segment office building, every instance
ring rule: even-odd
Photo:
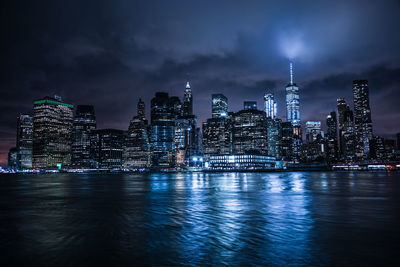
[[[60,97],[50,98],[52,97],[46,97],[34,102],[33,129],[33,148],[32,152],[33,160],[33,168],[38,169],[58,169],[71,165],[71,148],[72,140],[73,118],[73,112],[74,106],[70,104],[63,102]]]
[[[223,155],[227,155],[232,154],[232,121],[230,117],[226,117],[218,118],[213,118],[207,119],[207,121],[203,123],[203,142],[204,156],[207,158],[212,155],[222,154]]]
[[[232,134],[233,154],[252,154],[267,155],[268,150],[267,137],[267,130],[266,117],[264,112],[259,110],[242,110],[233,114],[232,121]]]
[[[71,164],[73,168],[82,168],[86,169],[92,166],[90,154],[90,136],[92,131],[96,129],[96,119],[93,105],[78,105],[76,111],[73,123],[73,129],[72,140],[73,138],[72,147]]]
[[[118,170],[122,168],[122,161],[124,138],[124,131],[115,129],[102,129],[91,131],[90,140],[90,151],[92,159],[93,159],[91,168],[95,168],[111,170]]]
[[[151,123],[150,140],[152,156],[152,166],[157,167],[173,167],[175,163],[175,153],[174,130],[176,114],[175,113],[174,108],[176,101],[172,101],[167,93],[161,92],[157,92],[155,96],[151,101]]]
[[[145,116],[145,104],[140,98],[137,105],[137,115],[132,118],[129,125],[127,134],[126,134],[123,151],[123,168],[129,170],[141,168],[150,167],[151,161],[150,145],[148,133],[148,122]]]
[[[277,104],[274,98],[273,94],[272,94],[269,93],[264,95],[264,109],[267,118],[275,119],[277,116]]]
[[[326,127],[327,131],[326,138],[326,148],[327,158],[330,162],[336,160],[338,157],[338,137],[337,122],[336,113],[337,112],[333,111],[327,116],[326,123]]]
[[[16,144],[17,152],[17,170],[23,170],[32,169],[32,156],[33,134],[33,120],[31,115],[24,114],[20,114],[17,118],[17,140]]]
[[[257,170],[276,169],[276,158],[263,155],[241,154],[237,155],[231,154],[233,155],[211,155],[207,160],[205,164],[206,169],[215,170]]]
[[[369,89],[367,80],[354,80],[353,83],[354,110],[354,117],[355,135],[356,143],[355,141],[356,157],[365,159],[369,157],[370,148],[369,144],[373,137],[372,131],[372,127],[371,112],[369,102]]]
[[[225,117],[228,115],[228,99],[222,94],[212,94],[212,118],[216,118]]]
[[[7,165],[8,170],[17,171],[18,165],[18,151],[17,147],[11,147],[8,153],[8,167]]]
[[[271,157],[274,157],[279,160],[282,158],[282,123],[281,119],[275,119],[267,118],[267,155]]]
[[[293,157],[293,127],[291,123],[289,122],[282,122],[282,137],[281,141],[282,147],[282,156],[283,160],[287,161],[291,161]]]
[[[193,100],[191,87],[189,82],[187,82],[184,94],[183,109],[182,115],[185,116],[189,116],[193,115]]]
[[[288,122],[291,122],[294,127],[297,126],[301,126],[300,113],[299,89],[299,87],[294,83],[293,78],[293,65],[294,64],[290,63],[290,81],[288,85],[286,87],[286,117]]]

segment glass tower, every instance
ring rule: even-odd
[[[274,98],[273,94],[272,94],[269,93],[264,95],[264,109],[267,118],[275,119],[277,116],[277,104]]]
[[[293,126],[301,126],[300,116],[300,112],[299,91],[299,87],[294,83],[293,78],[293,66],[291,62],[290,64],[290,82],[286,87],[286,113],[287,121],[292,123]]]

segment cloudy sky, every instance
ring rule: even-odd
[[[288,62],[292,60],[295,66],[295,81],[300,87],[302,120],[325,120],[327,113],[336,109],[336,97],[345,97],[352,106],[352,79],[369,79],[374,133],[389,138],[400,131],[400,49],[400,1],[306,1],[209,0],[111,1],[94,0],[46,1],[3,1],[0,5],[0,18],[2,27],[0,83],[0,164],[5,165],[8,149],[15,144],[16,118],[19,113],[32,113],[33,100],[49,95],[59,94],[67,102],[74,104],[91,104],[95,106],[99,128],[109,127],[127,129],[129,121],[136,112],[136,104],[140,96],[148,106],[156,91],[163,91],[182,97],[186,81],[191,80],[194,98],[194,110],[199,119],[199,124],[211,115],[210,98],[212,93],[223,93],[228,97],[230,111],[241,110],[244,100],[256,100],[261,109],[263,93],[272,92],[277,99],[279,116],[284,118],[284,88],[289,79]]]

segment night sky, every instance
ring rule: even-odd
[[[400,131],[400,33],[400,1],[394,1],[234,1],[230,0],[186,1],[163,0],[157,1],[34,1],[3,1],[0,5],[1,35],[0,106],[0,164],[5,166],[8,149],[15,144],[16,118],[19,113],[32,113],[33,101],[46,96],[61,95],[64,101],[74,104],[94,104],[99,128],[109,127],[127,129],[130,120],[136,113],[136,106],[139,96],[145,101],[148,116],[150,100],[158,90],[182,97],[187,79],[191,82],[194,100],[194,110],[200,124],[211,115],[211,93],[223,93],[229,98],[229,111],[237,111],[242,108],[244,100],[257,100],[259,108],[263,107],[262,98],[264,93],[273,92],[278,101],[278,116],[285,119],[284,88],[289,80],[289,60],[294,61],[295,81],[300,87],[301,120],[322,120],[324,126],[327,113],[336,109],[336,98],[345,97],[352,106],[352,79],[369,79],[374,134],[392,138],[395,133]]]

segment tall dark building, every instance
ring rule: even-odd
[[[266,117],[264,111],[254,110],[241,110],[233,115],[232,121],[233,149],[233,154],[252,154],[267,155],[268,150],[267,135],[267,130]]]
[[[33,129],[33,148],[32,152],[33,158],[33,168],[38,169],[56,169],[70,165],[71,161],[72,127],[73,129],[73,112],[74,106],[64,102],[58,97],[56,98],[46,97],[34,102]]]
[[[152,157],[152,165],[156,167],[173,167],[175,159],[174,126],[174,121],[176,117],[174,113],[174,106],[169,97],[167,93],[157,92],[155,96],[151,101],[151,127],[150,138]]]
[[[244,101],[244,110],[257,110],[257,102],[255,101]]]
[[[224,117],[228,116],[228,99],[222,94],[212,94],[212,118],[217,118]]]
[[[282,158],[282,123],[281,119],[277,119],[267,118],[267,146],[268,156],[274,157],[279,160]]]
[[[189,82],[187,82],[184,94],[183,109],[183,116],[188,116],[193,115],[193,103],[191,87]]]
[[[16,145],[18,153],[17,158],[17,170],[26,170],[32,168],[32,156],[33,134],[33,120],[31,115],[22,114],[17,117],[17,141]]]
[[[145,106],[143,101],[140,98],[137,107],[137,115],[133,117],[130,122],[127,134],[125,140],[123,155],[123,167],[129,169],[135,169],[145,167],[149,167],[151,162],[150,144],[148,134],[148,122],[145,116]]]
[[[337,122],[336,113],[337,112],[333,111],[327,116],[326,123],[326,127],[327,131],[326,138],[326,148],[327,158],[329,161],[333,161],[337,159],[338,157],[338,141]]]
[[[16,171],[18,167],[18,149],[15,147],[11,147],[8,153],[8,164],[7,168],[10,170]]]
[[[347,106],[345,111],[343,113],[343,125],[340,134],[342,142],[341,145],[341,150],[342,158],[345,160],[350,161],[348,160],[353,160],[355,156],[355,137],[354,122],[353,111]]]
[[[72,140],[73,138],[71,160],[73,168],[91,168],[92,164],[90,154],[90,136],[92,131],[96,129],[96,119],[93,105],[78,105],[76,111],[73,123],[73,129]]]
[[[343,147],[342,132],[344,125],[344,114],[347,109],[349,109],[349,108],[344,98],[338,98],[337,101],[338,119],[338,124],[339,148],[339,153],[342,157],[343,153]]]
[[[203,144],[204,154],[207,160],[211,155],[220,155],[218,154],[228,155],[232,153],[232,122],[230,117],[223,117],[221,118],[213,118],[207,119],[207,121],[203,123]]]
[[[369,144],[373,137],[372,128],[371,112],[369,102],[369,89],[367,80],[354,80],[353,83],[354,110],[354,116],[355,118],[354,123],[355,127],[356,147],[356,156],[359,158],[366,158],[369,156],[370,148],[370,144]]]
[[[122,160],[124,137],[124,133],[122,130],[112,129],[103,129],[99,130],[92,130],[90,137],[90,150],[91,156],[93,160],[93,164],[92,168],[109,169],[121,169],[122,165]]]
[[[287,161],[291,161],[293,157],[293,127],[291,123],[289,122],[282,122],[282,142],[281,140],[282,146],[282,156],[283,160]]]

